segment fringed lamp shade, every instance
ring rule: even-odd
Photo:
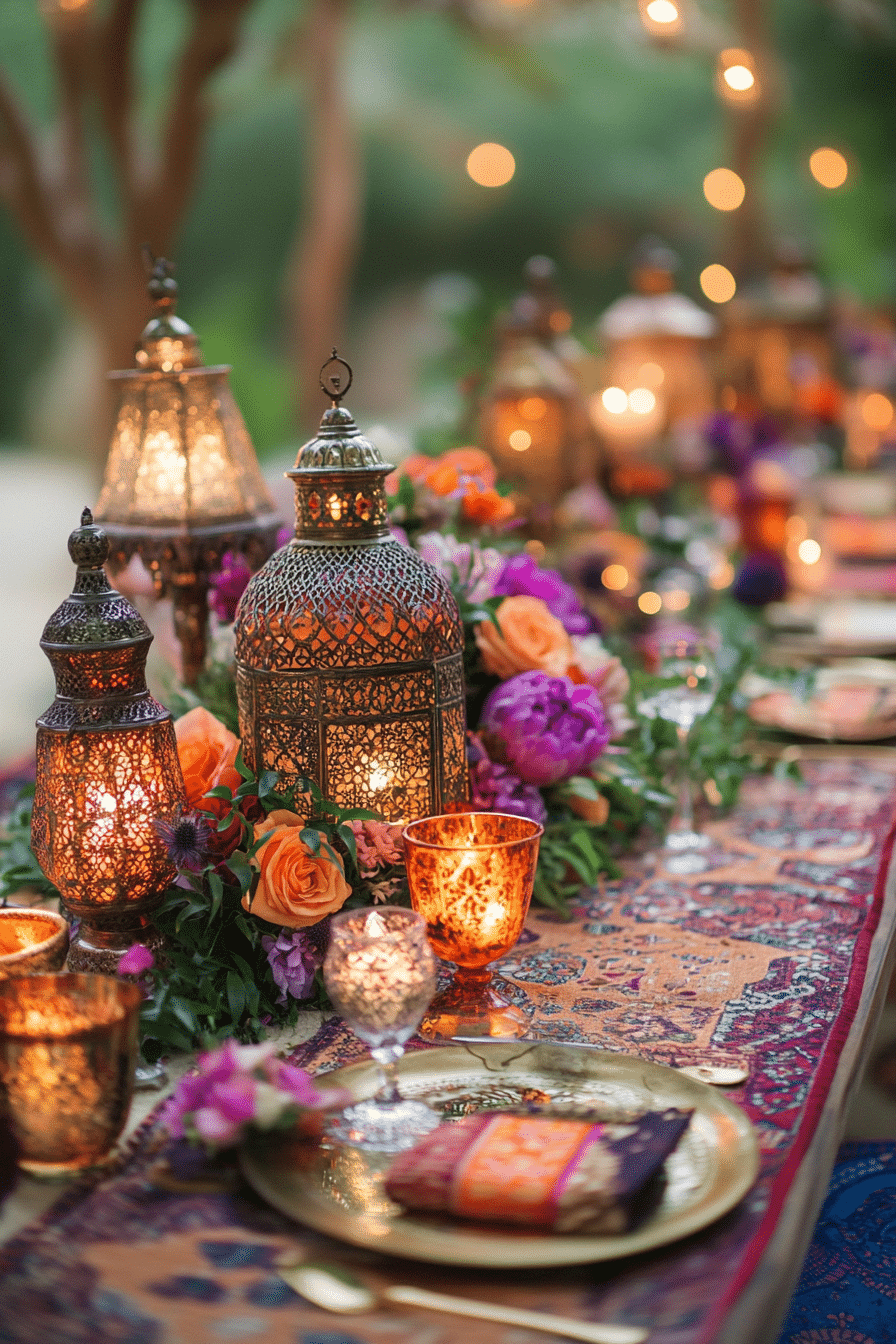
[[[278,521],[246,427],[230,390],[227,366],[203,367],[195,333],[173,313],[177,293],[168,262],[158,261],[148,288],[157,313],[142,335],[136,354],[137,369],[110,373],[117,398],[116,420],[96,515],[110,536],[112,567],[120,568],[138,553],[153,574],[160,593],[173,599],[175,627],[181,646],[184,682],[194,684],[203,665],[206,649],[208,579],[227,550],[242,551],[254,568],[274,550]]]
[[[184,803],[184,788],[170,714],[147,692],[144,669],[152,634],[131,604],[109,586],[103,567],[109,551],[106,538],[85,509],[81,527],[70,537],[69,550],[78,567],[74,591],[48,621],[40,644],[53,666],[57,688],[56,700],[38,721],[36,786],[32,825],[32,846],[45,874],[58,888],[68,910],[83,920],[68,960],[72,969],[113,971],[122,953],[135,941],[153,937],[147,919],[176,873],[154,823],[174,821]]]
[[[304,774],[317,780],[325,796],[340,805],[367,807],[392,822],[442,811],[467,799],[462,626],[454,599],[439,572],[390,535],[383,480],[391,469],[339,404],[341,375],[333,374],[324,389],[334,398],[316,437],[300,450],[292,477],[296,492],[296,536],[252,578],[240,603],[235,622],[237,682],[243,752],[255,770],[272,769],[289,782]]]

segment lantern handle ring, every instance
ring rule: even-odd
[[[350,365],[338,356],[336,348],[333,347],[331,356],[321,367],[319,378],[319,384],[323,392],[330,397],[334,407],[339,405],[342,399],[347,393],[353,381],[353,372]],[[325,372],[333,363],[346,370],[348,377],[343,386],[342,375],[335,370],[325,376]]]

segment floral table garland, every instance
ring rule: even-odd
[[[562,576],[512,544],[513,502],[497,488],[494,467],[486,453],[466,447],[432,458],[410,458],[390,481],[397,535],[446,575],[465,623],[468,702],[471,808],[528,815],[545,825],[533,898],[564,913],[568,896],[605,873],[645,827],[659,827],[671,804],[662,779],[665,750],[673,745],[674,727],[636,713],[638,673],[604,645],[597,622]],[[175,825],[157,823],[180,875],[153,919],[167,940],[164,961],[156,966],[149,950],[137,944],[121,964],[121,972],[141,976],[148,992],[143,1014],[143,1049],[148,1058],[233,1036],[258,1041],[271,1026],[293,1024],[301,1005],[326,1001],[320,971],[329,916],[345,906],[408,902],[399,827],[382,821],[370,812],[333,806],[310,779],[282,792],[273,772],[256,777],[242,761],[236,727],[233,670],[226,658],[211,665],[191,702],[182,689],[174,696],[178,745],[188,805]],[[734,659],[715,704],[694,735],[695,768],[715,783],[715,801],[730,805],[752,761],[740,745],[743,725],[730,696],[742,666]],[[29,803],[24,799],[13,813],[0,856],[0,895],[24,884],[51,892],[28,847]],[[211,599],[226,635],[250,572],[241,558],[229,555],[215,581]]]

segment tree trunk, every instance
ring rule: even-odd
[[[346,95],[343,59],[351,11],[351,0],[313,0],[302,37],[307,68],[307,140],[308,168],[305,175],[302,224],[294,246],[287,283],[288,339],[292,354],[296,392],[296,420],[302,432],[315,423],[323,403],[318,380],[320,366],[342,341],[351,276],[360,238],[363,184],[358,137]]]

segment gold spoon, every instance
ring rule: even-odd
[[[641,1344],[648,1337],[644,1328],[586,1322],[542,1313],[440,1294],[408,1286],[392,1285],[377,1293],[343,1269],[315,1263],[303,1263],[295,1266],[277,1266],[280,1277],[301,1296],[317,1307],[336,1313],[357,1314],[369,1311],[384,1302],[418,1307],[561,1335],[591,1344]]]

